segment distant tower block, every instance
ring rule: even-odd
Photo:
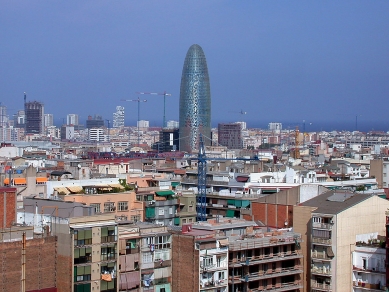
[[[179,112],[179,124],[180,146],[180,151],[191,152],[199,147],[199,134],[201,133],[204,137],[204,145],[210,145],[211,133],[211,101],[210,84],[206,58],[202,49],[199,45],[195,44],[188,49],[184,63],[182,74],[180,91]]]

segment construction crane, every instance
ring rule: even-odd
[[[108,119],[106,119],[108,127],[108,142],[110,142],[110,120]]]
[[[250,161],[254,160],[258,161],[260,159],[256,156],[253,158],[207,158],[206,156],[204,144],[202,135],[200,134],[199,146],[198,159],[198,185],[197,208],[197,221],[206,221],[206,187],[207,165],[207,160],[222,161],[231,160]]]
[[[137,92],[135,93],[145,95],[145,94],[156,95],[162,95],[164,96],[164,100],[163,115],[163,123],[162,128],[166,127],[166,96],[170,96],[173,94],[168,93],[165,91],[162,93],[145,92]]]
[[[138,97],[139,98],[134,100],[128,99],[121,99],[121,101],[132,102],[138,102],[138,117],[137,128],[138,134],[137,132],[138,138],[138,148],[140,144],[139,124],[140,118],[140,103],[143,102],[147,102],[147,100],[142,100]]]

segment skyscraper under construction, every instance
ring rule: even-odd
[[[26,93],[24,96],[25,118],[25,133],[28,134],[43,134],[44,132],[44,124],[43,120],[44,114],[44,104],[36,101],[28,102],[26,100]]]
[[[210,83],[206,59],[202,48],[196,43],[189,48],[185,58],[182,74],[180,91],[179,114],[180,151],[191,152],[199,147],[199,138],[200,132],[204,137],[204,145],[210,145],[211,133],[211,104]]]

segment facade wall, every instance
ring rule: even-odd
[[[16,188],[0,188],[0,228],[7,228],[11,227],[12,223],[17,221],[16,220]]]
[[[307,261],[309,260],[308,254],[310,254],[311,246],[311,222],[312,212],[315,208],[304,206],[294,206],[293,211],[293,228],[294,232],[300,233],[302,240],[301,246],[301,250],[303,254],[303,260],[302,264],[303,268],[303,287],[304,285],[303,292],[309,291],[307,287],[310,287],[310,269],[311,263]]]
[[[279,228],[283,228],[293,226],[293,206],[289,205],[277,204],[273,204],[257,202],[251,202],[252,216],[252,220],[259,220],[263,222],[266,226]]]
[[[337,216],[336,229],[337,235],[337,241],[336,252],[334,249],[337,265],[335,270],[336,282],[336,286],[332,288],[336,291],[351,291],[352,287],[352,272],[351,268],[352,264],[352,259],[351,254],[355,247],[356,237],[357,234],[365,234],[374,232],[378,232],[378,234],[385,234],[385,225],[386,221],[385,212],[389,207],[389,201],[380,198],[376,196],[372,196],[372,197],[344,211]]]
[[[180,292],[185,291],[190,292],[199,291],[199,251],[194,249],[195,245],[195,237],[176,234],[173,234],[173,239],[172,248],[173,246],[172,257],[173,262],[172,271],[172,292]]]
[[[26,287],[26,291],[37,290],[48,288],[54,288],[57,286],[56,277],[58,269],[57,260],[57,244],[56,237],[52,236],[50,237],[26,240],[26,277],[25,281]],[[0,248],[2,271],[0,278],[0,291],[21,291],[22,267],[22,241],[15,241],[13,242],[6,242],[0,243]]]

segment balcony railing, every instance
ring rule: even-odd
[[[323,267],[314,267],[311,269],[311,273],[325,275],[331,276],[332,274],[332,273],[331,269]]]
[[[297,289],[303,288],[302,282],[300,280],[296,280],[293,282],[278,283],[274,285],[270,284],[266,286],[264,286],[260,285],[258,288],[254,289],[249,289],[248,291],[252,292],[269,291],[275,292],[280,291],[291,291]]]
[[[264,270],[258,270],[260,271],[254,273],[250,273],[246,275],[240,275],[238,274],[234,276],[234,281],[234,282],[238,282],[235,279],[239,278],[238,279],[238,281],[247,282],[254,281],[261,279],[265,279],[294,274],[303,273],[302,266],[298,265],[294,265],[296,266],[285,268],[270,269]],[[230,283],[232,283],[232,277],[230,277]]]
[[[332,241],[331,239],[327,239],[323,238],[313,237],[312,239],[312,243],[319,244],[328,245],[332,245]]]
[[[318,283],[317,281],[311,280],[311,287],[312,289],[317,288],[323,291],[323,290],[326,291],[332,291],[332,287],[331,284],[325,283]]]
[[[353,265],[353,270],[358,272],[375,273],[386,273],[386,271],[385,267],[379,268],[373,268],[369,267],[365,268],[361,266],[357,266]]]
[[[372,289],[385,291],[386,289],[386,287],[385,287],[380,284],[374,284],[361,281],[353,281],[353,286],[356,287],[360,287],[364,289]]]
[[[326,253],[325,251],[319,251],[321,252],[315,251],[311,251],[311,256],[313,259],[317,259],[332,260],[332,257],[329,257]]]
[[[324,229],[331,230],[333,225],[334,224],[327,223],[323,223],[313,222],[312,225],[313,228]]]
[[[228,262],[231,265],[254,265],[262,263],[277,261],[283,260],[287,260],[297,258],[303,258],[302,254],[299,250],[295,250],[295,251],[284,252],[276,253],[272,254],[274,253],[264,255],[249,257],[238,259],[234,258]]]

